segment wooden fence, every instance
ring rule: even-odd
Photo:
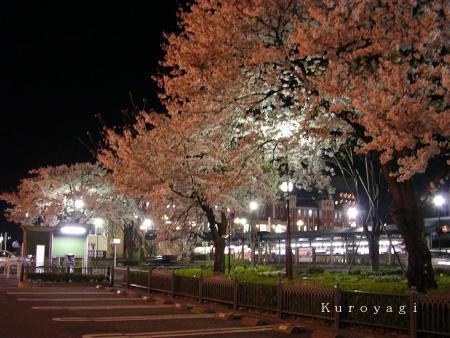
[[[315,318],[332,322],[337,329],[343,324],[350,324],[373,326],[404,331],[409,331],[410,337],[450,337],[450,297],[435,297],[419,294],[413,289],[409,295],[388,294],[372,292],[342,291],[338,285],[333,289],[327,289],[286,285],[280,282],[275,285],[253,283],[221,277],[193,277],[179,276],[172,272],[153,270],[145,271],[126,268],[116,268],[113,273],[115,284],[146,289],[150,292],[154,291],[196,298],[201,302],[205,300],[213,301],[232,305],[234,310],[243,307],[271,311],[277,314],[280,318],[286,315]]]

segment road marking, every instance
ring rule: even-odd
[[[40,310],[105,310],[126,309],[155,309],[170,308],[174,307],[171,305],[102,305],[98,306],[35,306],[31,309]]]
[[[85,302],[98,301],[141,301],[143,300],[139,298],[135,298],[117,297],[117,296],[113,298],[109,297],[97,298],[18,298],[18,301],[31,301],[52,302],[72,302],[81,301]]]
[[[58,292],[54,291],[52,292],[7,292],[8,295],[95,295],[100,294],[104,295],[107,294],[111,294],[111,292],[88,292],[84,291],[74,292]]]
[[[91,334],[83,335],[82,338],[150,338],[158,338],[190,336],[226,334],[247,333],[251,332],[252,333],[257,332],[272,331],[272,325],[266,326],[240,327],[225,328],[203,329],[188,330],[170,331],[151,332],[131,333],[113,333],[95,334]]]
[[[164,315],[142,316],[127,316],[105,317],[61,317],[53,318],[53,321],[70,322],[98,322],[121,321],[144,321],[160,320],[183,319],[192,319],[209,318],[213,318],[215,314],[197,314],[199,315],[191,314],[182,314],[180,315]]]

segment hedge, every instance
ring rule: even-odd
[[[44,273],[36,273],[26,273],[26,279],[30,281],[48,282],[75,283],[97,283],[105,281],[106,279],[105,275],[89,274],[65,273],[46,272]]]

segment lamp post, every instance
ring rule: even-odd
[[[140,261],[142,259],[141,254],[142,251],[142,256],[144,256],[145,238],[147,232],[154,229],[154,225],[152,220],[148,218],[145,218],[139,228],[141,230],[145,233],[144,234],[142,238],[142,242],[141,249],[139,253],[139,257]]]
[[[289,181],[285,181],[281,183],[280,188],[286,195],[286,200],[287,222],[286,235],[285,256],[286,272],[286,276],[288,280],[292,280],[293,276],[292,265],[292,260],[291,237],[291,233],[290,210],[290,203],[289,196],[290,198],[290,193],[293,189],[293,183]]]
[[[114,248],[113,257],[113,266],[114,270],[116,268],[117,252],[117,244],[118,246],[121,242],[120,238],[113,238],[111,242]]]
[[[235,215],[230,209],[227,209],[227,213],[228,229],[228,274],[230,274],[231,268],[231,223],[233,222]]]
[[[355,223],[359,212],[357,208],[355,207],[349,207],[347,210],[347,216],[350,222],[351,221],[355,221]]]
[[[254,233],[254,224],[256,217],[256,212],[258,208],[258,203],[255,201],[251,201],[249,204],[249,209],[251,214],[251,218],[249,226],[250,226],[249,232],[250,236],[251,252],[251,263],[254,268],[256,264],[255,246]]]
[[[236,224],[242,225],[242,232],[243,234],[246,233],[247,232],[246,230],[247,220],[244,218],[235,218],[234,221],[235,225]],[[242,237],[241,249],[242,257],[242,261],[244,261],[244,247],[245,241],[244,234]]]
[[[438,224],[437,228],[438,244],[439,251],[441,250],[440,233],[440,211],[441,207],[445,204],[445,200],[443,196],[439,195],[435,195],[433,199],[433,203],[437,209],[438,215]]]

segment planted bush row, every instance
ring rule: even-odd
[[[69,283],[67,282],[78,283],[97,283],[105,281],[106,279],[105,275],[89,274],[65,273],[52,272],[38,273],[32,272],[26,274],[26,280],[30,281],[49,282],[62,282]]]

